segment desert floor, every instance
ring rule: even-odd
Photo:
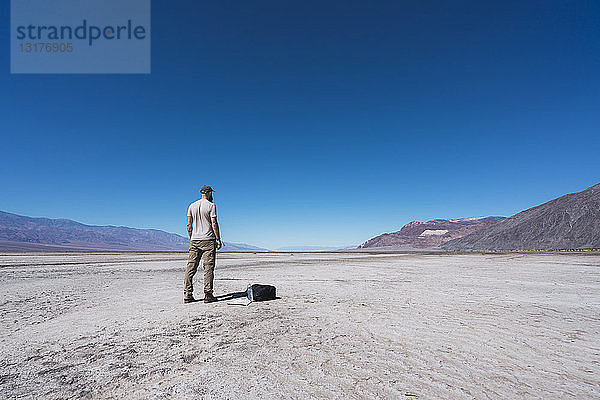
[[[275,284],[280,299],[240,307],[222,302],[182,304],[182,283],[186,254],[106,254],[0,254],[0,398],[65,399],[71,398],[182,399],[257,399],[357,398],[372,399],[600,398],[600,255],[523,254],[459,255],[330,253],[326,254],[218,254],[214,294],[218,295],[245,290],[247,283]],[[201,289],[201,270],[196,276],[197,298]]]

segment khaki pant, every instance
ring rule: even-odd
[[[202,259],[204,272],[204,293],[212,293],[213,285],[215,263],[216,251],[216,240],[191,240],[190,245],[189,254],[187,266],[185,274],[184,289],[184,298],[191,298],[193,293],[193,278],[197,271],[199,265],[200,259]]]

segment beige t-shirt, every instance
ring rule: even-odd
[[[200,199],[189,206],[187,215],[193,219],[193,228],[191,240],[212,240],[217,239],[212,228],[211,218],[217,216],[215,204],[205,199]]]

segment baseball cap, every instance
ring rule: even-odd
[[[211,186],[205,185],[203,185],[200,190],[200,193],[203,194],[210,192],[214,192],[214,191]]]

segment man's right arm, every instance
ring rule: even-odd
[[[188,234],[191,240],[191,238],[193,230],[193,219],[192,217],[188,215],[187,218],[187,228]]]
[[[211,220],[212,228],[216,238],[217,249],[220,249],[222,246],[222,244],[220,236],[219,226],[216,217],[211,217]]]

